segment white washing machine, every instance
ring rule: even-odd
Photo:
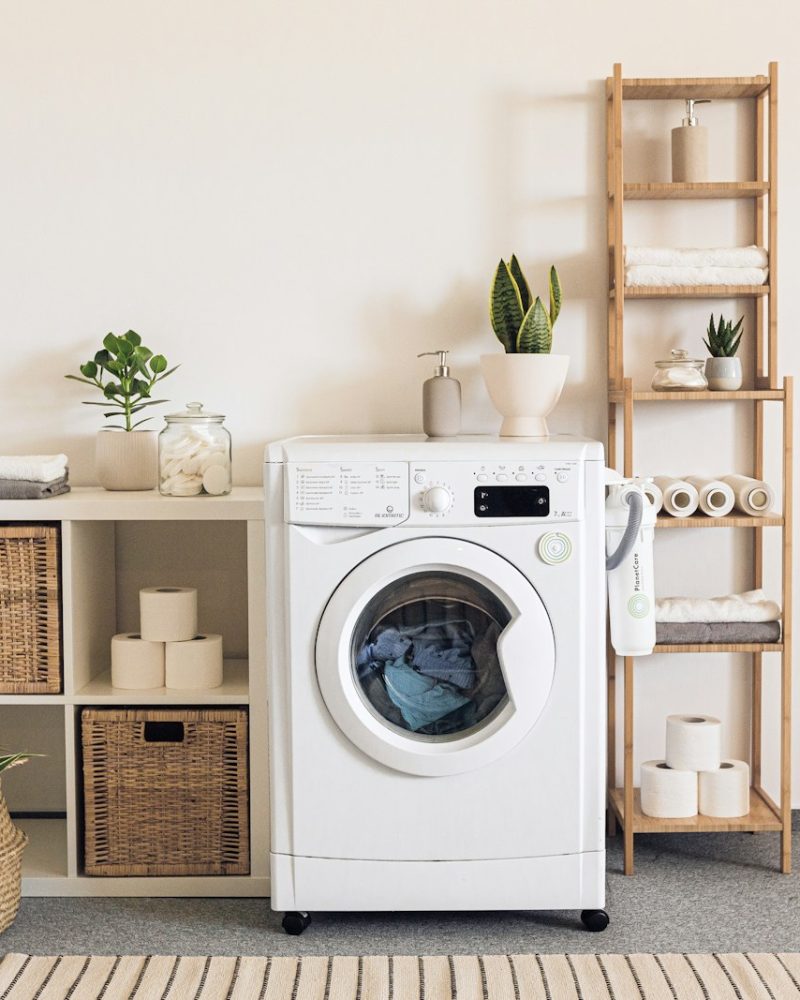
[[[414,436],[299,437],[268,445],[265,471],[267,535],[271,777],[272,909],[285,911],[284,928],[300,934],[314,910],[580,909],[585,926],[600,931],[609,921],[604,911],[605,693],[604,673],[605,597],[602,446],[596,442],[561,435],[544,440],[467,437],[436,441]]]

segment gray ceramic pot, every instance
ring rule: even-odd
[[[705,374],[710,390],[721,391],[734,391],[740,389],[742,384],[742,367],[741,360],[737,357],[711,357],[706,359],[705,366]]]

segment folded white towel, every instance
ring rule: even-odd
[[[675,286],[717,285],[760,285],[766,282],[769,271],[765,268],[702,266],[678,266],[636,265],[625,268],[625,286],[645,286],[652,287]]]
[[[753,245],[746,247],[720,248],[671,248],[626,246],[624,250],[625,266],[649,265],[664,266],[687,266],[748,267],[766,268],[768,264],[768,253],[766,249]]]
[[[0,479],[13,480],[23,480],[46,483],[63,478],[67,473],[68,457],[62,453],[55,455],[20,455],[0,456]]]
[[[655,617],[657,622],[695,622],[708,623],[731,622],[766,622],[779,620],[781,616],[780,606],[767,598],[763,590],[755,590],[739,594],[708,598],[673,597],[657,599]]]

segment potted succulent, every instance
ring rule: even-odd
[[[103,349],[97,352],[92,360],[80,365],[80,376],[69,374],[64,377],[98,388],[104,397],[103,401],[85,401],[84,405],[101,406],[107,419],[115,422],[107,424],[98,433],[96,441],[96,476],[101,486],[108,490],[152,490],[158,485],[158,461],[157,430],[139,430],[149,417],[137,418],[145,408],[167,401],[162,399],[152,399],[152,392],[156,384],[175,371],[178,366],[169,369],[165,356],[154,353],[142,344],[141,337],[131,329],[120,336],[110,333],[103,339]]]
[[[717,326],[712,312],[705,341],[704,342],[711,356],[705,361],[705,372],[709,389],[720,391],[736,391],[742,386],[742,361],[736,355],[743,333],[742,329],[743,315],[734,326],[732,321],[726,321],[721,312]]]
[[[556,267],[551,266],[549,278],[549,311],[538,296],[533,300],[529,287],[516,256],[512,255],[510,262],[500,261],[495,273],[490,294],[490,321],[504,353],[482,355],[480,361],[489,394],[495,407],[504,417],[500,432],[501,436],[548,436],[546,418],[558,402],[566,377],[570,357],[551,353],[553,327],[560,312],[562,291]]]
[[[4,796],[0,787],[0,934],[14,922],[19,907],[21,891],[21,860],[24,849],[28,842],[28,836],[12,822]],[[0,750],[0,774],[18,764],[22,764],[31,757],[39,755],[23,753],[6,753]]]

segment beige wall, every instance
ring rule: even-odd
[[[431,367],[416,352],[448,346],[465,394],[464,429],[491,431],[498,425],[477,373],[477,355],[495,347],[486,320],[487,283],[498,256],[516,251],[540,289],[551,261],[559,263],[567,301],[556,331],[557,348],[573,357],[568,388],[552,424],[559,430],[604,437],[605,242],[603,80],[617,60],[629,75],[734,75],[764,72],[770,58],[781,61],[781,215],[783,372],[797,369],[800,310],[790,280],[800,261],[793,234],[798,222],[800,70],[795,53],[799,22],[793,5],[774,0],[671,4],[441,0],[307,2],[36,0],[3,6],[0,37],[2,238],[0,244],[0,309],[4,363],[0,367],[0,447],[4,451],[67,451],[76,483],[91,482],[96,408],[80,407],[81,388],[60,378],[91,354],[104,332],[132,327],[183,368],[167,385],[175,406],[195,397],[228,414],[239,483],[258,483],[264,440],[301,432],[398,431],[419,428],[420,384]],[[732,657],[658,659],[641,666],[639,747],[646,757],[660,754],[660,716],[672,710],[716,711],[726,720],[728,751],[746,752],[746,664]],[[727,406],[650,412],[636,462],[641,472],[746,471],[750,428],[741,411]],[[710,593],[748,585],[744,539],[676,532],[659,542],[660,591]],[[631,216],[631,240],[691,245],[749,241],[747,208],[728,205],[636,206]],[[631,367],[646,382],[653,358],[680,341],[697,349],[708,305],[632,305],[629,331],[639,358]],[[669,130],[681,117],[678,104],[638,107],[627,116],[630,179],[666,177]],[[748,125],[742,112],[719,103],[703,113],[713,135],[717,176],[746,176]]]

